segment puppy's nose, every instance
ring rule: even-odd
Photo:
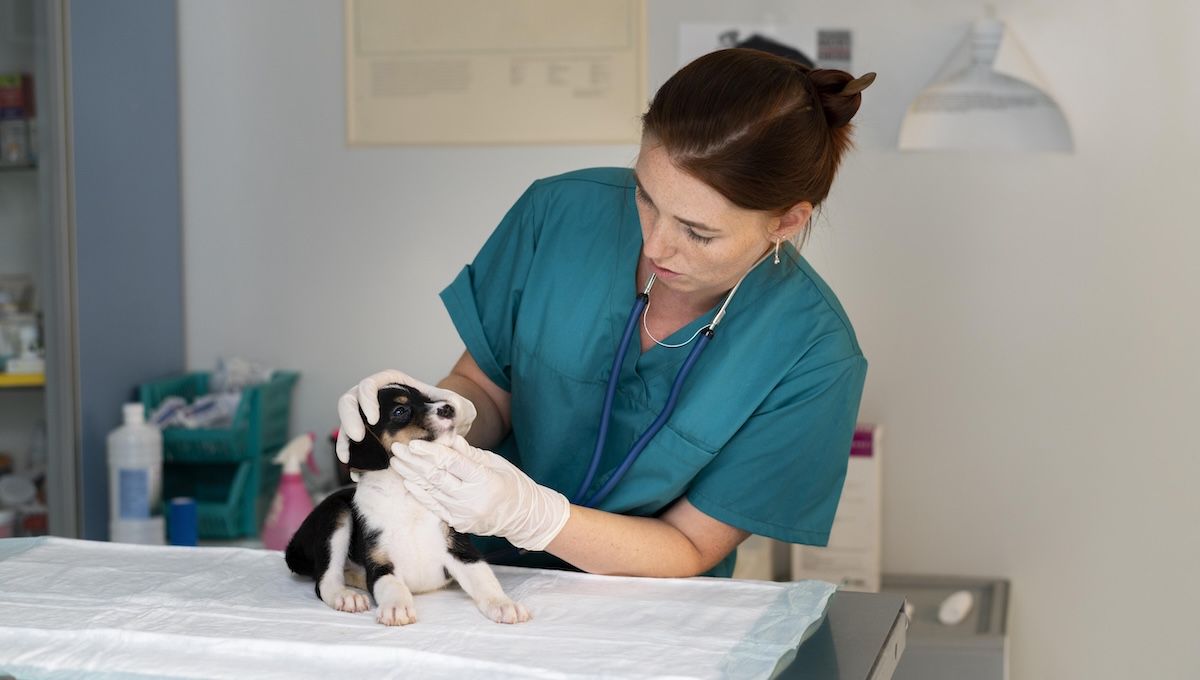
[[[453,406],[449,404],[444,404],[438,408],[436,412],[438,416],[447,419],[452,419],[455,415],[455,411]]]

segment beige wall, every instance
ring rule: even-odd
[[[1076,134],[1077,153],[1070,155],[902,154],[892,148],[904,108],[963,35],[980,6],[949,0],[864,1],[852,3],[650,0],[651,86],[658,85],[674,65],[674,20],[792,21],[854,29],[856,67],[880,72],[860,118],[859,150],[848,162],[811,243],[810,256],[840,294],[871,362],[862,417],[886,426],[884,570],[1008,577],[1013,585],[1010,619],[1013,678],[1200,677],[1196,645],[1200,590],[1197,585],[1200,454],[1192,429],[1200,399],[1199,232],[1193,210],[1200,146],[1197,78],[1200,12],[1186,1],[1097,5],[1079,0],[994,2],[1054,88]],[[253,2],[186,0],[181,5],[188,364],[205,369],[221,354],[239,354],[303,370],[295,427],[325,432],[334,425],[334,399],[351,381],[390,365],[435,380],[462,348],[435,295],[475,251],[511,202],[530,180],[577,166],[631,163],[634,147],[347,149],[343,143],[341,3],[331,0]],[[384,289],[400,279],[410,290],[405,316],[425,321],[396,326]]]

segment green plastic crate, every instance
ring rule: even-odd
[[[187,496],[197,501],[199,536],[206,538],[232,538],[257,536],[270,494],[278,480],[279,472],[269,461],[287,441],[293,388],[300,375],[296,372],[276,371],[268,382],[245,388],[232,424],[227,428],[186,429],[170,428],[163,430],[164,457],[163,486],[164,498]],[[140,398],[148,413],[168,397],[179,396],[189,401],[208,393],[210,373],[194,372],[140,385]]]
[[[203,538],[222,539],[236,538],[247,535],[246,518],[257,519],[249,510],[247,500],[247,485],[254,466],[249,460],[234,464],[214,463],[164,463],[163,495],[165,499],[177,497],[190,497],[196,501],[198,535]]]

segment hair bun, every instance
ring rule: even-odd
[[[875,81],[876,73],[870,72],[856,78],[844,71],[833,69],[817,69],[809,72],[808,76],[813,84],[828,125],[832,128],[839,128],[849,124],[861,105],[861,93]]]

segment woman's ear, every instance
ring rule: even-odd
[[[793,206],[779,217],[779,221],[769,235],[771,240],[784,239],[790,239],[798,234],[807,227],[813,211],[813,205],[805,200]]]

